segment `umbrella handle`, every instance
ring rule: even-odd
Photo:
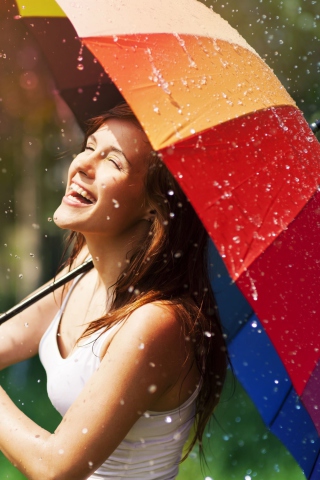
[[[320,131],[320,120],[314,120],[316,121],[310,124],[309,125],[313,133],[315,134]]]
[[[0,325],[28,307],[66,283],[74,278],[80,274],[88,271],[93,268],[93,262],[91,258],[85,262],[62,277],[48,285],[42,289],[26,299],[21,302],[6,312],[0,315]]]

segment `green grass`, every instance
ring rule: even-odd
[[[233,381],[229,375],[222,400],[206,432],[205,446],[207,467],[204,462],[202,469],[196,448],[191,454],[187,460],[181,464],[178,480],[305,480],[303,473],[286,449],[265,427],[253,404],[240,385],[237,382],[233,393]],[[47,397],[45,385],[45,374],[37,358],[1,372],[1,384],[19,407],[31,418],[49,431],[53,431],[60,420],[60,416],[52,407]],[[25,480],[24,476],[20,473],[6,460],[4,456],[0,454],[0,480]]]

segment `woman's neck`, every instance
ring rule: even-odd
[[[141,242],[143,241],[149,229],[149,225],[143,225],[143,228],[130,235],[125,235],[115,238],[103,237],[96,235],[85,235],[86,243],[99,277],[99,283],[104,285],[106,289],[115,284],[120,275],[126,268],[133,253]]]

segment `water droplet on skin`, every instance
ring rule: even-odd
[[[113,204],[114,208],[119,208],[120,204],[119,203],[116,199],[112,199]]]
[[[110,220],[110,216],[107,216],[106,219],[109,220]]]
[[[63,449],[59,449],[58,453],[61,455],[64,454],[64,450]]]
[[[155,363],[151,362],[149,364],[150,367],[154,368],[155,367]]]
[[[77,69],[80,71],[84,70],[84,68],[83,64],[79,63],[77,66]]]
[[[93,462],[89,461],[88,464],[89,468],[92,468],[93,466]]]
[[[156,106],[154,106],[153,109],[154,112],[158,114],[160,113],[159,108]]]
[[[125,402],[122,398],[119,403],[121,404],[119,405],[124,405],[125,403]]]
[[[157,386],[153,384],[152,386],[151,384],[148,388],[148,392],[151,393],[155,393],[157,389]]]
[[[140,343],[139,347],[138,348],[139,350],[143,350],[145,345],[143,344],[145,343]]]
[[[29,325],[26,321],[26,323],[24,323],[24,325],[27,329],[29,326]]]
[[[77,61],[80,62],[84,59],[83,58],[82,56],[78,56]]]
[[[82,431],[83,434],[85,434],[89,431],[88,430],[87,428],[83,428]]]

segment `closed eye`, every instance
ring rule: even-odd
[[[116,167],[117,169],[121,171],[122,167],[121,169],[121,166],[116,159],[113,158],[108,156],[107,159],[113,163]]]
[[[94,147],[89,145],[86,145],[85,147],[85,151],[86,150],[94,151]]]

